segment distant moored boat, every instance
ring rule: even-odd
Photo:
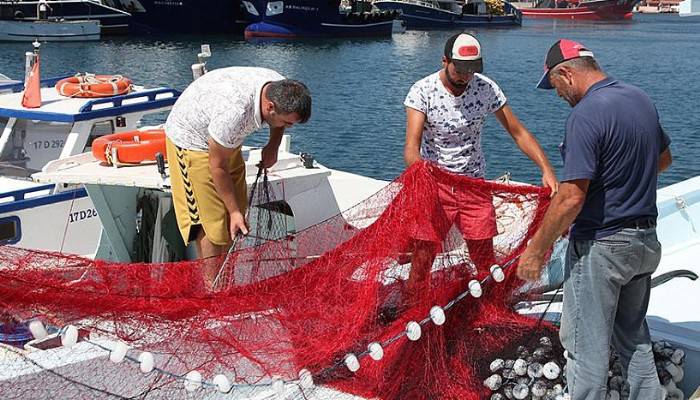
[[[43,42],[46,41],[88,41],[100,39],[100,28],[99,21],[95,20],[81,21],[22,21],[0,20],[0,41],[26,41],[30,42],[36,40]]]
[[[228,33],[241,34],[247,23],[245,19],[240,0],[139,0],[135,3],[131,0],[119,0],[122,5],[127,4],[127,10],[132,13],[137,31],[142,31],[164,33],[186,33],[201,34]],[[128,6],[132,4],[137,4],[132,11]]]
[[[373,4],[378,8],[384,10],[396,10],[400,12],[399,19],[404,20],[408,29],[450,29],[464,27],[499,26],[520,26],[522,22],[522,13],[506,1],[486,2],[482,0],[469,0],[465,1],[447,0],[378,0]]]
[[[271,1],[263,0],[244,0],[243,4],[248,15],[248,19],[254,22],[244,29],[246,38],[263,37],[291,38],[308,37],[364,37],[391,36],[395,18],[400,14],[396,11],[381,11],[373,8],[370,2],[362,1],[353,1],[350,8],[342,8],[339,0],[334,0],[308,3],[304,0]]]
[[[51,0],[33,1],[27,0],[15,1],[0,0],[0,21],[13,21],[32,22],[40,20],[63,21],[74,22],[92,20],[98,21],[101,35],[127,34],[132,17],[127,8],[114,0]],[[137,4],[139,0],[124,0],[132,4]]]
[[[539,0],[531,5],[521,6],[520,9],[524,17],[535,18],[561,19],[576,20],[628,20],[632,18],[632,9],[640,0],[593,0],[589,1],[567,0]]]

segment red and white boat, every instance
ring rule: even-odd
[[[524,17],[533,18],[545,18],[575,20],[628,20],[632,18],[632,10],[639,0],[592,0],[588,1],[568,0],[539,0],[531,4],[526,5],[522,3],[520,9]]]

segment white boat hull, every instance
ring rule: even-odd
[[[22,42],[37,40],[41,42],[48,41],[94,41],[100,39],[100,26],[98,20],[82,21],[16,21],[0,20],[0,41],[24,41]]]
[[[58,79],[50,79],[42,82],[41,96],[44,101],[39,109],[26,109],[21,106],[21,88],[9,83],[0,88],[0,118],[0,143],[0,244],[12,244],[24,248],[60,252],[90,257],[95,256],[101,233],[101,225],[92,201],[79,184],[68,189],[61,185],[59,191],[55,191],[53,185],[45,185],[29,182],[27,177],[53,160],[90,150],[91,138],[120,131],[133,130],[144,116],[168,110],[177,98],[178,92],[167,88],[146,89],[138,88],[128,95],[102,99],[80,99],[61,96],[53,87]]]
[[[689,397],[700,385],[700,280],[692,280],[685,278],[676,278],[652,290],[647,319],[653,338],[669,341],[686,351],[685,379],[677,386]],[[700,253],[700,176],[663,188],[659,190],[657,203],[659,210],[657,234],[662,245],[662,259],[655,276],[675,270],[688,270],[700,275],[700,265],[697,258]]]
[[[33,184],[22,190],[0,193],[0,224],[4,227],[0,243],[30,249],[76,254],[89,257],[95,254],[101,230],[101,225],[92,201],[87,195],[84,189],[73,189],[56,193],[51,185]],[[2,178],[2,184],[10,182],[10,178]]]
[[[679,15],[684,17],[689,16],[700,16],[700,1],[696,0],[686,0],[679,3],[678,9]]]
[[[652,289],[647,315],[647,320],[653,341],[666,341],[685,352],[684,379],[676,385],[685,393],[687,399],[700,385],[700,280],[677,277]],[[700,275],[700,265],[697,258],[700,253],[700,176],[660,189],[657,193],[657,206],[659,211],[657,231],[658,238],[662,245],[662,258],[660,264],[652,278],[674,271],[685,270]],[[522,305],[521,313],[538,315],[546,311],[550,320],[559,321],[561,314],[561,303],[554,303],[547,309],[549,302]],[[558,286],[557,279],[563,279],[564,251],[558,251],[559,257],[551,263],[549,273],[553,281],[549,285]]]

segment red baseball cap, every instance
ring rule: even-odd
[[[553,89],[549,79],[549,74],[552,69],[562,62],[576,58],[583,57],[594,57],[593,53],[580,43],[566,39],[559,39],[549,50],[546,57],[544,67],[544,73],[537,86],[537,88],[544,89]]]

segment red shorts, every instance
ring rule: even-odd
[[[425,237],[415,237],[415,239],[433,241],[437,240],[444,241],[452,225],[456,225],[465,240],[480,240],[493,238],[498,233],[497,228],[495,210],[491,193],[474,187],[466,187],[454,186],[443,183],[438,183],[438,209],[434,210],[431,226],[433,231]]]

